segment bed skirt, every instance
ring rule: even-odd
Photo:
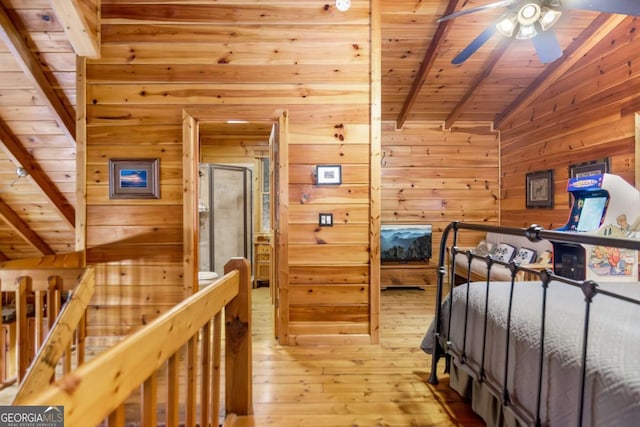
[[[488,426],[503,427],[524,427],[530,425],[518,418],[509,408],[502,405],[501,398],[493,393],[485,384],[475,380],[456,359],[452,357],[451,362],[449,383],[451,388],[455,390],[460,396],[471,402],[473,411],[481,417]]]

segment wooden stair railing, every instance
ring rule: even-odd
[[[31,395],[35,394],[52,382],[55,377],[55,368],[64,354],[63,374],[71,372],[71,344],[75,337],[75,352],[76,358],[75,365],[79,366],[84,362],[85,346],[85,316],[89,302],[95,291],[95,268],[91,266],[86,268],[78,283],[71,293],[71,297],[53,323],[40,349],[21,383],[12,404],[21,404],[28,399]]]
[[[77,286],[80,276],[86,271],[82,266],[84,255],[81,251],[67,254],[9,261],[0,263],[0,287],[2,294],[0,301],[0,309],[3,299],[11,303],[11,308],[3,311],[11,318],[3,318],[2,330],[0,334],[0,372],[3,386],[22,381],[25,377],[29,366],[42,345],[46,332],[51,331],[60,312],[62,295],[69,292]],[[66,370],[70,370],[71,362],[71,346],[67,344],[64,365]],[[81,339],[84,335],[84,327],[82,323],[76,337]],[[78,323],[71,325],[67,322],[72,332],[77,330]],[[78,322],[84,322],[84,309]],[[84,357],[77,352],[77,358]],[[84,350],[80,345],[79,350]]]
[[[249,262],[242,258],[233,258],[225,267],[224,276],[178,304],[142,328],[51,385],[30,396],[22,404],[31,405],[64,406],[65,425],[78,426],[96,426],[103,422],[110,426],[124,426],[133,420],[126,420],[125,404],[135,389],[140,389],[140,418],[134,423],[144,426],[219,426],[222,340],[221,328],[223,308],[225,319],[224,353],[225,357],[224,373],[225,385],[224,408],[231,421],[235,415],[252,415],[251,280]],[[159,377],[166,374],[166,403],[158,402]],[[158,423],[158,413],[163,414],[164,422]],[[180,378],[184,381],[181,389]]]

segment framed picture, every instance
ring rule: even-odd
[[[109,195],[110,199],[159,199],[159,159],[109,159]]]
[[[554,205],[554,194],[553,169],[548,170],[526,173],[526,208],[552,208]]]
[[[594,175],[597,175],[609,172],[609,158],[606,158],[598,160],[569,165],[569,178],[576,178]]]
[[[317,165],[316,170],[317,184],[341,184],[341,165]]]

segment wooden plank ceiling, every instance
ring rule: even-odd
[[[255,7],[255,2],[232,0],[210,1],[100,0],[0,0],[0,139],[2,143],[0,153],[0,260],[24,258],[74,250],[76,191],[75,135],[76,105],[76,53],[89,58],[100,56],[99,11],[101,5],[170,3],[176,8],[200,3],[212,9],[230,5],[239,9],[245,4]],[[437,18],[451,11],[491,3],[486,0],[382,0],[382,116],[384,121],[395,121],[399,128],[406,121],[441,121],[449,128],[457,121],[493,122],[497,128],[507,126],[510,115],[537,95],[540,90],[557,79],[616,25],[635,25],[634,19],[581,11],[567,11],[554,28],[565,54],[559,60],[547,65],[540,64],[531,40],[506,40],[497,34],[461,65],[452,65],[451,60],[502,13],[501,9],[486,10],[439,24]],[[316,1],[318,9],[335,6],[332,0]],[[269,128],[257,128],[256,133],[268,136]],[[29,174],[19,177],[18,167],[24,168]],[[369,0],[351,0],[354,7]],[[209,126],[203,131],[217,133],[215,126]],[[234,14],[228,14],[232,26]]]

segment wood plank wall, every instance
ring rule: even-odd
[[[421,223],[432,224],[433,232],[432,237],[434,256],[429,263],[428,280],[435,285],[435,272],[438,262],[438,249],[444,228],[452,221],[463,221],[499,225],[499,134],[491,129],[488,123],[463,123],[443,132],[441,122],[407,122],[401,130],[395,130],[395,122],[383,122],[382,135],[382,223]],[[463,240],[457,242],[461,246],[474,246],[481,237],[478,233],[466,233]]]
[[[274,0],[236,8],[233,1],[207,1],[171,2],[104,0],[102,4],[102,58],[87,62],[87,154],[89,174],[87,185],[87,230],[90,260],[104,263],[97,276],[98,294],[88,316],[89,332],[95,335],[118,335],[127,333],[157,316],[182,297],[182,195],[181,191],[182,113],[183,108],[205,109],[209,105],[225,105],[232,120],[235,112],[263,108],[270,113],[275,107],[289,110],[289,222],[288,249],[290,282],[282,285],[289,286],[288,330],[282,332],[290,343],[305,342],[297,337],[327,336],[347,340],[348,334],[369,334],[368,263],[369,237],[370,17],[369,0],[354,0],[348,13],[338,12],[332,3],[313,1],[297,2]],[[160,200],[109,200],[107,162],[112,157],[160,157]],[[314,186],[315,164],[340,164],[343,168],[342,186]],[[333,212],[336,225],[331,228],[318,228],[318,213]]]
[[[619,175],[633,185],[635,181],[635,158],[634,113],[640,110],[640,69],[637,65],[640,60],[640,40],[637,35],[639,21],[629,17],[624,22],[560,79],[555,82],[530,105],[517,114],[501,129],[502,149],[502,224],[506,226],[525,227],[535,222],[549,230],[566,224],[569,213],[569,199],[566,189],[570,165],[609,157],[612,173]],[[529,172],[549,169],[554,170],[554,209],[526,209],[525,175]]]

